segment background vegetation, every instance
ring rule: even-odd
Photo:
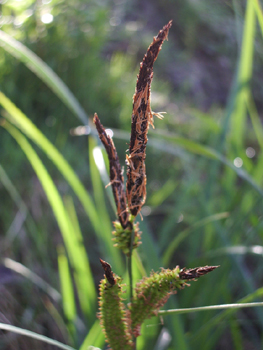
[[[173,26],[156,63],[152,91],[152,107],[155,112],[166,110],[165,120],[155,120],[156,129],[150,132],[146,163],[148,195],[140,227],[143,232],[139,254],[145,270],[140,269],[140,258],[133,267],[138,277],[160,267],[221,265],[220,269],[175,295],[166,307],[180,308],[258,300],[262,298],[263,223],[262,219],[263,173],[262,84],[263,16],[259,0],[236,1],[178,0],[132,1],[122,0],[26,1],[8,0],[1,3],[0,27],[4,32],[22,43],[44,61],[60,77],[76,98],[80,105],[58,84],[54,76],[44,83],[45,72],[23,57],[21,47],[15,48],[10,40],[1,35],[0,61],[1,109],[0,148],[0,255],[0,322],[31,330],[83,350],[87,344],[103,348],[104,342],[96,317],[97,301],[97,285],[103,274],[99,262],[99,257],[109,262],[113,271],[125,277],[125,260],[111,244],[111,221],[116,218],[109,187],[104,191],[108,173],[103,166],[98,168],[94,160],[100,156],[97,139],[87,116],[97,112],[103,124],[114,129],[114,140],[123,165],[129,136],[133,94],[140,62],[153,36],[172,18]],[[263,314],[260,308],[225,312],[211,311],[151,319],[146,324],[138,341],[138,349],[260,349],[262,342]],[[52,349],[56,347],[10,332],[0,334],[0,348],[5,349]],[[90,135],[74,137],[68,132],[82,123],[90,124]]]

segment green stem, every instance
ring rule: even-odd
[[[132,256],[133,248],[134,236],[134,232],[133,228],[131,233],[130,248],[130,252],[128,258],[128,270],[130,285],[130,301],[132,301],[133,297],[133,285],[132,268]]]
[[[128,259],[127,264],[128,262],[128,271],[130,287],[130,302],[132,301],[133,297],[133,284],[132,267],[132,259],[133,245],[135,233],[134,235],[134,230],[133,228],[131,233],[130,248],[130,253],[127,259]],[[136,339],[133,335],[133,339],[132,339],[134,343],[134,350],[136,350]]]

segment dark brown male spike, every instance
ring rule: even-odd
[[[111,184],[114,197],[117,208],[117,213],[119,220],[121,224],[124,229],[128,226],[128,221],[127,202],[126,195],[124,189],[124,181],[120,164],[118,155],[112,139],[107,135],[105,130],[99,119],[97,114],[95,113],[93,121],[94,122],[99,136],[105,148],[108,155],[109,162],[110,168],[110,184]]]
[[[153,40],[152,44],[149,47],[141,63],[134,96],[133,97],[133,107],[131,131],[129,150],[129,154],[126,158],[127,166],[127,174],[126,193],[128,202],[128,206],[132,215],[135,216],[140,212],[142,206],[145,202],[146,196],[146,175],[145,164],[147,137],[149,122],[153,127],[153,115],[162,116],[152,112],[150,104],[150,91],[153,74],[153,65],[162,46],[163,41],[168,38],[168,33],[173,21],[170,21],[159,33]]]

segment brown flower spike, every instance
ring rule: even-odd
[[[189,280],[196,279],[210,272],[219,267],[220,266],[205,266],[203,267],[198,267],[190,269],[188,269],[184,268],[180,271],[179,276],[181,280]]]
[[[162,116],[152,112],[150,104],[150,91],[153,74],[153,65],[162,46],[163,41],[167,39],[169,30],[172,24],[171,20],[159,33],[153,40],[152,44],[149,47],[141,63],[135,93],[133,97],[133,106],[131,134],[129,150],[129,154],[126,158],[127,164],[127,176],[126,191],[128,203],[128,206],[132,215],[135,216],[140,212],[142,206],[145,202],[146,196],[146,177],[145,164],[147,137],[149,122],[153,127],[153,115]]]
[[[110,184],[112,185],[112,189],[115,201],[117,208],[117,212],[119,220],[121,224],[124,229],[128,226],[128,214],[126,204],[127,204],[126,195],[124,189],[124,181],[118,155],[112,139],[107,135],[105,130],[99,119],[97,114],[95,113],[93,121],[94,122],[100,138],[105,148],[108,155],[110,166]]]

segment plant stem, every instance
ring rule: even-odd
[[[131,233],[130,248],[130,253],[128,257],[128,270],[130,286],[130,301],[132,301],[133,295],[133,284],[132,267],[132,257],[134,236],[134,228]]]
[[[128,267],[128,271],[130,287],[130,302],[132,301],[133,297],[133,284],[132,267],[132,258],[133,246],[135,232],[134,234],[134,229],[133,228],[131,233],[130,248],[130,253],[127,259]],[[133,335],[134,349],[135,350],[136,350],[136,339]]]

